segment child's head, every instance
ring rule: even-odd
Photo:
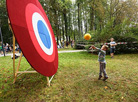
[[[114,38],[109,39],[112,41],[110,42],[114,41]]]
[[[107,45],[103,45],[101,49],[105,51],[108,50],[108,46]]]

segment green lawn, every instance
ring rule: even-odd
[[[138,99],[138,54],[132,54],[116,55],[114,59],[111,59],[110,56],[106,56],[107,66],[107,73],[109,77],[109,79],[105,82],[101,80],[97,80],[99,71],[99,64],[97,60],[97,55],[95,55],[85,52],[79,52],[75,53],[64,53],[59,54],[59,68],[51,84],[51,87],[48,88],[46,85],[46,78],[43,76],[39,74],[24,74],[17,78],[16,84],[12,84],[13,79],[12,78],[13,73],[12,72],[12,59],[9,57],[4,57],[0,58],[0,102],[136,102]],[[21,66],[21,70],[24,70],[29,67],[29,65],[25,59],[24,57],[22,60]],[[18,62],[19,58],[15,61]]]

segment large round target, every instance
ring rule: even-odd
[[[58,56],[57,47],[53,31],[49,21],[41,5],[38,0],[7,0],[7,9],[9,17],[14,34],[19,45],[23,53],[27,60],[33,68],[41,74],[45,76],[50,76],[54,75],[57,71],[58,67]]]

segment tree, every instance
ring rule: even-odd
[[[74,3],[71,2],[71,0],[39,0],[43,7],[48,17],[53,29],[57,42],[62,40],[70,41],[72,39],[78,40],[83,38],[83,34],[88,32],[92,34],[93,38],[93,40],[101,42],[105,42],[111,37],[122,37],[122,36],[126,37],[126,36],[130,37],[134,37],[138,36],[137,33],[137,29],[136,31],[138,20],[138,1],[136,0],[78,0]],[[5,0],[1,0],[0,3],[0,18],[2,22],[2,30],[4,37],[4,42],[10,42],[8,38],[9,38],[13,35],[9,31],[7,20],[8,18],[6,11],[6,7]]]
[[[0,18],[1,24],[0,25],[2,28],[3,37],[4,43],[11,43],[10,37],[11,39],[12,35],[9,29],[8,20],[7,12],[6,7],[6,1],[5,0],[1,0],[0,3]]]

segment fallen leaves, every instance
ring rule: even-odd
[[[124,98],[125,97],[121,97],[122,101]]]
[[[105,85],[104,89],[108,89],[107,85],[106,87]]]
[[[3,81],[6,83],[7,83],[7,80]]]
[[[3,90],[4,88],[4,84],[1,89]]]

